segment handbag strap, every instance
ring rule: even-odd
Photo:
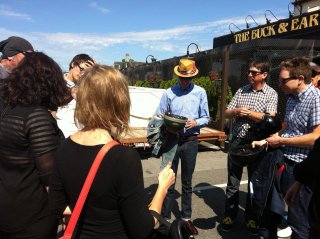
[[[117,143],[119,142],[113,140],[103,146],[98,153],[93,163],[87,176],[78,198],[74,209],[71,215],[71,217],[64,234],[63,238],[71,238],[76,225],[87,197],[89,191],[94,179],[98,169],[107,152],[114,146],[120,143]]]
[[[168,227],[169,229],[171,225],[171,223],[166,220],[165,219],[164,217],[157,212],[153,210],[150,210],[151,215],[155,218],[162,224]]]

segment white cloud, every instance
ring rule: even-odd
[[[17,19],[30,21],[34,21],[33,20],[28,14],[21,13],[11,10],[8,6],[4,5],[0,5],[0,17],[3,17]]]
[[[4,38],[14,35],[20,36],[25,38],[31,42],[37,50],[43,51],[54,58],[63,66],[67,66],[71,58],[76,54],[83,52],[94,55],[98,59],[110,62],[102,62],[110,65],[117,60],[128,51],[137,55],[143,59],[146,52],[158,53],[159,60],[166,59],[159,56],[161,54],[168,58],[186,54],[187,45],[192,42],[196,42],[201,46],[201,50],[207,50],[212,48],[212,41],[214,37],[225,35],[230,33],[228,24],[233,23],[241,29],[245,29],[245,17],[235,17],[233,18],[223,19],[219,20],[189,25],[184,25],[166,29],[160,29],[145,31],[128,32],[104,34],[84,33],[66,33],[58,32],[54,33],[42,32],[13,32],[4,28],[0,28],[0,35]],[[265,24],[265,18],[261,17],[255,19],[259,25]],[[232,28],[233,32],[239,30]],[[193,53],[194,48],[190,49]]]
[[[92,2],[88,5],[91,7],[98,10],[99,11],[103,14],[107,14],[110,13],[110,10],[107,8],[100,6],[99,6],[97,2]]]

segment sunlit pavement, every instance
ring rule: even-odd
[[[220,224],[223,218],[225,193],[225,189],[227,180],[227,154],[217,147],[209,148],[200,146],[195,170],[193,178],[193,199],[192,206],[193,210],[192,217],[195,226],[198,228],[199,234],[196,238],[225,239],[254,239],[259,237],[249,235],[245,227],[243,215],[243,209],[245,204],[245,200],[247,184],[247,172],[244,170],[241,187],[240,188],[240,209],[234,227],[230,232],[226,233],[220,230]],[[157,177],[161,160],[150,156],[150,152],[148,151],[138,150],[141,152],[145,187],[149,201],[154,194],[157,184]],[[174,204],[172,219],[176,216],[179,217],[179,210],[181,199],[181,188],[180,171],[178,171],[176,189],[176,204]]]

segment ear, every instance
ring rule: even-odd
[[[263,75],[264,79],[266,79],[268,75],[268,74],[269,73],[265,72],[261,75]]]
[[[303,75],[300,75],[297,77],[299,81],[299,84],[304,83],[306,82],[304,82],[305,78]]]

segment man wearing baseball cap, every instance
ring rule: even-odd
[[[0,42],[0,52],[2,52],[1,64],[10,72],[21,62],[27,52],[31,52],[34,50],[33,47],[30,42],[20,37],[14,36],[12,36],[7,39]]]
[[[197,137],[200,133],[200,128],[208,124],[209,120],[209,111],[206,91],[201,87],[194,84],[192,80],[199,72],[195,64],[195,61],[188,58],[180,59],[179,64],[174,69],[174,73],[179,77],[179,82],[174,86],[168,89],[162,96],[157,112],[158,115],[168,113],[175,115],[186,117],[187,120],[183,129],[172,136],[170,136],[170,144],[176,144],[174,145],[170,145],[170,148],[177,147],[174,155],[171,154],[172,150],[168,150],[164,149],[162,156],[162,161],[161,168],[165,167],[172,160],[172,168],[176,175],[179,163],[179,159],[181,159],[181,171],[182,191],[181,216],[188,224],[193,235],[197,234],[197,230],[193,225],[191,221],[192,212],[192,208],[191,204],[192,200],[192,178],[195,167],[198,150],[198,139]],[[172,208],[174,200],[174,184],[169,189],[162,208],[162,215],[168,220],[170,220]]]

